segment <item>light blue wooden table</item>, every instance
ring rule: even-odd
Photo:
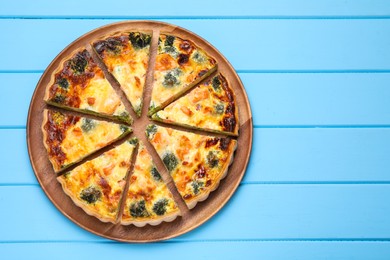
[[[145,257],[159,259],[189,259],[193,258],[232,259],[248,257],[261,259],[390,259],[390,1],[343,1],[266,0],[258,1],[167,1],[157,5],[151,1],[97,1],[85,3],[78,0],[58,1],[7,1],[0,2],[0,144],[0,259],[30,259],[34,258],[57,259],[139,259]],[[149,244],[125,244],[103,239],[80,228],[59,212],[47,198],[36,180],[29,161],[26,144],[26,119],[31,96],[42,73],[53,58],[73,40],[94,28],[117,21],[138,19],[157,20],[182,26],[205,38],[223,53],[232,64],[243,81],[250,99],[254,122],[254,141],[251,159],[244,179],[229,203],[212,219],[192,232],[164,242]]]

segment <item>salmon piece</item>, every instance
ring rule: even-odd
[[[176,61],[168,54],[161,54],[157,56],[157,58],[155,68],[155,70],[160,71],[164,71],[172,69],[176,67],[177,65]]]

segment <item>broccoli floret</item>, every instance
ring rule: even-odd
[[[59,78],[57,79],[57,83],[61,88],[66,89],[68,89],[69,85],[69,81],[68,83],[67,79],[63,78]]]
[[[176,37],[172,36],[168,35],[168,37],[167,35],[164,43],[165,46],[173,46],[173,45],[175,38]]]
[[[118,116],[116,116],[117,119],[121,121],[127,122],[128,124],[132,124],[132,120],[133,121],[129,114],[127,114],[129,113],[125,111],[123,112]]]
[[[54,98],[53,97],[52,101],[59,104],[63,104],[64,103],[66,99],[65,96],[64,96],[60,94],[56,94]]]
[[[130,215],[135,218],[138,217],[145,217],[149,216],[149,214],[146,208],[145,201],[143,200],[141,201],[132,203],[130,206]]]
[[[134,145],[134,146],[138,144],[139,140],[138,142],[138,138],[135,137],[131,138],[129,141],[128,139],[129,144]]]
[[[115,54],[119,54],[121,50],[122,42],[120,40],[113,38],[111,38],[106,41],[106,47],[111,53]]]
[[[212,85],[213,89],[217,92],[219,92],[221,88],[221,82],[219,78],[218,77],[214,77],[212,80]]]
[[[153,111],[157,108],[156,107],[153,101],[151,101],[151,103],[148,109],[148,113],[155,112]]]
[[[164,48],[164,52],[167,53],[169,53],[172,57],[176,59],[179,55],[179,52],[177,50],[174,46],[165,46]]]
[[[170,152],[169,152],[165,154],[163,158],[163,161],[169,172],[171,172],[175,169],[178,164],[178,160],[174,154]]]
[[[93,119],[85,118],[84,117],[82,123],[81,127],[84,132],[88,132],[95,127],[96,123]]]
[[[161,176],[156,168],[153,166],[151,170],[151,174],[156,181],[161,181],[162,177],[161,179]]]
[[[140,117],[142,112],[142,108],[140,104],[139,106],[136,106],[134,110],[135,110],[135,114],[136,113],[138,117]]]
[[[141,49],[149,45],[150,45],[151,40],[151,36],[150,35],[136,32],[131,32],[129,35],[129,39],[134,48],[139,49]]]
[[[156,214],[160,216],[165,214],[167,205],[168,205],[168,200],[165,198],[158,200],[153,206],[153,210]]]
[[[162,84],[163,84],[164,87],[170,88],[174,86],[179,84],[179,82],[176,76],[175,76],[173,71],[168,72],[164,77],[164,80]]]
[[[84,56],[81,54],[77,54],[70,62],[70,66],[72,70],[73,70],[75,74],[82,74],[85,70],[86,67],[88,63]]]
[[[82,199],[88,203],[94,203],[102,196],[101,191],[94,187],[88,187],[81,192],[80,197]]]
[[[199,193],[200,189],[202,189],[204,186],[204,182],[197,181],[193,181],[191,184],[191,185],[193,189],[194,194],[197,195]]]
[[[216,152],[210,151],[209,152],[207,156],[207,162],[211,168],[213,168],[217,166],[219,162],[219,160],[215,153]]]
[[[215,113],[221,115],[219,114],[223,114],[224,110],[224,105],[222,104],[217,104],[215,107]]]
[[[125,125],[120,125],[120,129],[122,132],[123,133],[129,130],[129,127]]]
[[[153,124],[151,124],[147,126],[146,130],[146,134],[149,140],[152,139],[153,135],[157,132],[157,126]]]
[[[200,52],[196,51],[193,54],[193,58],[192,56],[193,60],[194,60],[198,63],[203,63],[207,60],[206,59]]]

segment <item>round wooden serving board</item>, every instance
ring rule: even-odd
[[[175,237],[185,233],[201,225],[213,216],[226,204],[237,188],[245,173],[251,151],[253,130],[252,117],[249,102],[243,84],[233,68],[223,55],[209,43],[192,32],[170,24],[152,21],[126,21],[108,25],[94,30],[77,39],[63,50],[51,63],[45,71],[37,85],[30,104],[27,125],[27,140],[30,159],[35,174],[42,188],[53,203],[61,212],[79,226],[91,232],[106,238],[127,242],[149,242],[163,240]],[[43,117],[43,109],[47,107],[44,101],[45,90],[50,83],[52,77],[63,61],[78,48],[87,47],[92,42],[104,36],[118,32],[133,31],[153,31],[153,40],[156,46],[158,36],[160,32],[171,34],[191,41],[203,49],[211,56],[215,58],[218,64],[218,71],[224,75],[233,89],[236,97],[236,105],[239,110],[240,129],[237,149],[235,153],[233,162],[228,170],[227,176],[221,181],[219,186],[215,191],[211,192],[209,198],[197,204],[194,209],[188,210],[181,201],[179,206],[183,214],[171,222],[164,222],[156,226],[147,225],[143,227],[137,227],[133,225],[126,226],[118,224],[104,223],[86,213],[74,204],[72,200],[64,193],[61,186],[57,180],[51,164],[48,159],[47,152],[43,144],[43,135],[41,129]],[[149,121],[144,110],[141,119],[137,119],[132,127],[137,138],[145,130],[138,127],[144,127]],[[152,76],[152,72],[149,68],[148,77]],[[151,85],[149,78],[146,85]],[[145,103],[144,107],[148,107],[149,103]],[[168,185],[172,187],[172,182]],[[151,56],[153,51],[151,48]]]

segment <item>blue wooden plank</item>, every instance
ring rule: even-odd
[[[338,73],[334,74],[324,73],[292,73],[239,73],[247,92],[250,102],[255,125],[264,127],[273,126],[318,126],[353,125],[357,126],[376,125],[390,125],[390,107],[387,102],[390,98],[390,89],[388,85],[390,78],[390,73],[362,73],[354,74]],[[41,74],[37,73],[0,73],[1,88],[4,94],[0,96],[0,127],[11,126],[25,126],[28,108],[33,92]]]
[[[390,205],[386,199],[390,196],[390,185],[245,185],[240,187],[229,202],[217,215],[200,227],[174,240],[179,241],[230,240],[321,240],[336,240],[351,239],[382,240],[390,238],[390,220],[387,213],[390,209]],[[3,225],[0,240],[6,242],[29,241],[101,241],[105,240],[83,230],[65,218],[49,201],[39,187],[27,186],[19,187],[0,187],[0,199],[3,208],[12,213],[12,217],[8,214],[0,214],[0,221],[8,225]]]
[[[390,166],[390,128],[377,128],[357,129],[353,128],[339,129],[313,129],[255,129],[252,150],[252,154],[248,169],[243,181],[248,183],[265,182],[280,182],[285,183],[308,182],[390,182],[389,172]]]
[[[29,159],[27,148],[26,137],[26,133],[25,129],[0,129],[0,144],[1,142],[0,151],[1,156],[0,163],[0,167],[2,170],[2,174],[0,174],[0,185],[37,185],[37,181],[33,172]]]
[[[41,75],[40,73],[10,73],[1,73],[0,75],[1,89],[4,95],[0,95],[0,107],[5,108],[0,111],[0,121],[7,122],[0,125],[13,126],[26,126],[27,118],[28,111],[31,99],[37,83]]]
[[[390,74],[367,73],[363,74],[277,74],[245,74],[240,74],[247,91],[253,113],[254,124],[258,126],[277,126],[281,125],[292,126],[313,125],[317,126],[336,125],[378,125],[390,123],[390,107],[387,103],[390,99],[390,89],[388,85]]]
[[[184,19],[163,20],[186,28],[204,37],[223,53],[237,70],[263,70],[267,71],[296,70],[390,70],[390,36],[390,19],[382,19],[372,20],[368,19],[358,20],[343,19],[319,20],[294,19],[286,20],[270,19],[272,20],[251,19],[237,20],[233,19],[219,20],[202,19],[198,20]],[[83,34],[95,28],[116,21],[114,20],[60,20],[22,19],[17,20],[7,19],[1,19],[0,25],[5,35],[12,35],[18,32],[14,37],[5,37],[0,43],[0,48],[9,50],[4,53],[0,62],[0,70],[43,70],[56,55],[68,44]]]
[[[118,258],[125,259],[131,256],[131,258],[144,258],[146,251],[149,256],[156,255],[160,259],[183,259],[183,255],[186,254],[185,259],[239,259],[244,256],[254,259],[270,259],[274,260],[279,259],[298,259],[302,260],[307,259],[370,259],[374,260],[378,259],[387,259],[390,254],[390,244],[387,242],[320,242],[270,241],[224,241],[208,242],[186,242],[182,243],[170,242],[147,244],[101,243],[79,243],[75,242],[55,243],[12,243],[0,244],[0,248],[2,255],[9,259],[24,259],[27,251],[30,259],[45,259],[50,255],[54,256],[58,260],[62,259],[66,260],[73,259],[109,259]]]
[[[340,129],[255,129],[251,159],[242,183],[382,183],[390,182],[390,161],[388,157],[390,153],[390,128]],[[0,166],[4,173],[0,175],[0,185],[8,184],[15,185],[36,185],[37,183],[30,165],[26,146],[24,129],[1,129],[0,134],[0,141],[3,145],[0,148],[1,159]]]
[[[0,9],[0,16],[7,17],[99,17],[109,18],[116,17],[137,17],[141,18],[158,17],[212,17],[241,16],[307,16],[324,15],[329,16],[340,15],[344,16],[367,15],[388,15],[390,11],[389,5],[383,0],[360,0],[351,2],[347,1],[327,0],[316,1],[302,0],[298,0],[290,1],[286,0],[260,1],[225,1],[221,0],[211,1],[203,0],[197,1],[197,5],[185,6],[181,0],[165,1],[164,4],[157,4],[152,1],[138,1],[135,6],[133,1],[117,0],[114,5],[108,5],[103,1],[96,1],[92,4],[88,2],[73,0],[55,3],[49,0],[39,1],[37,4],[27,0],[22,1],[18,0],[9,2]]]

